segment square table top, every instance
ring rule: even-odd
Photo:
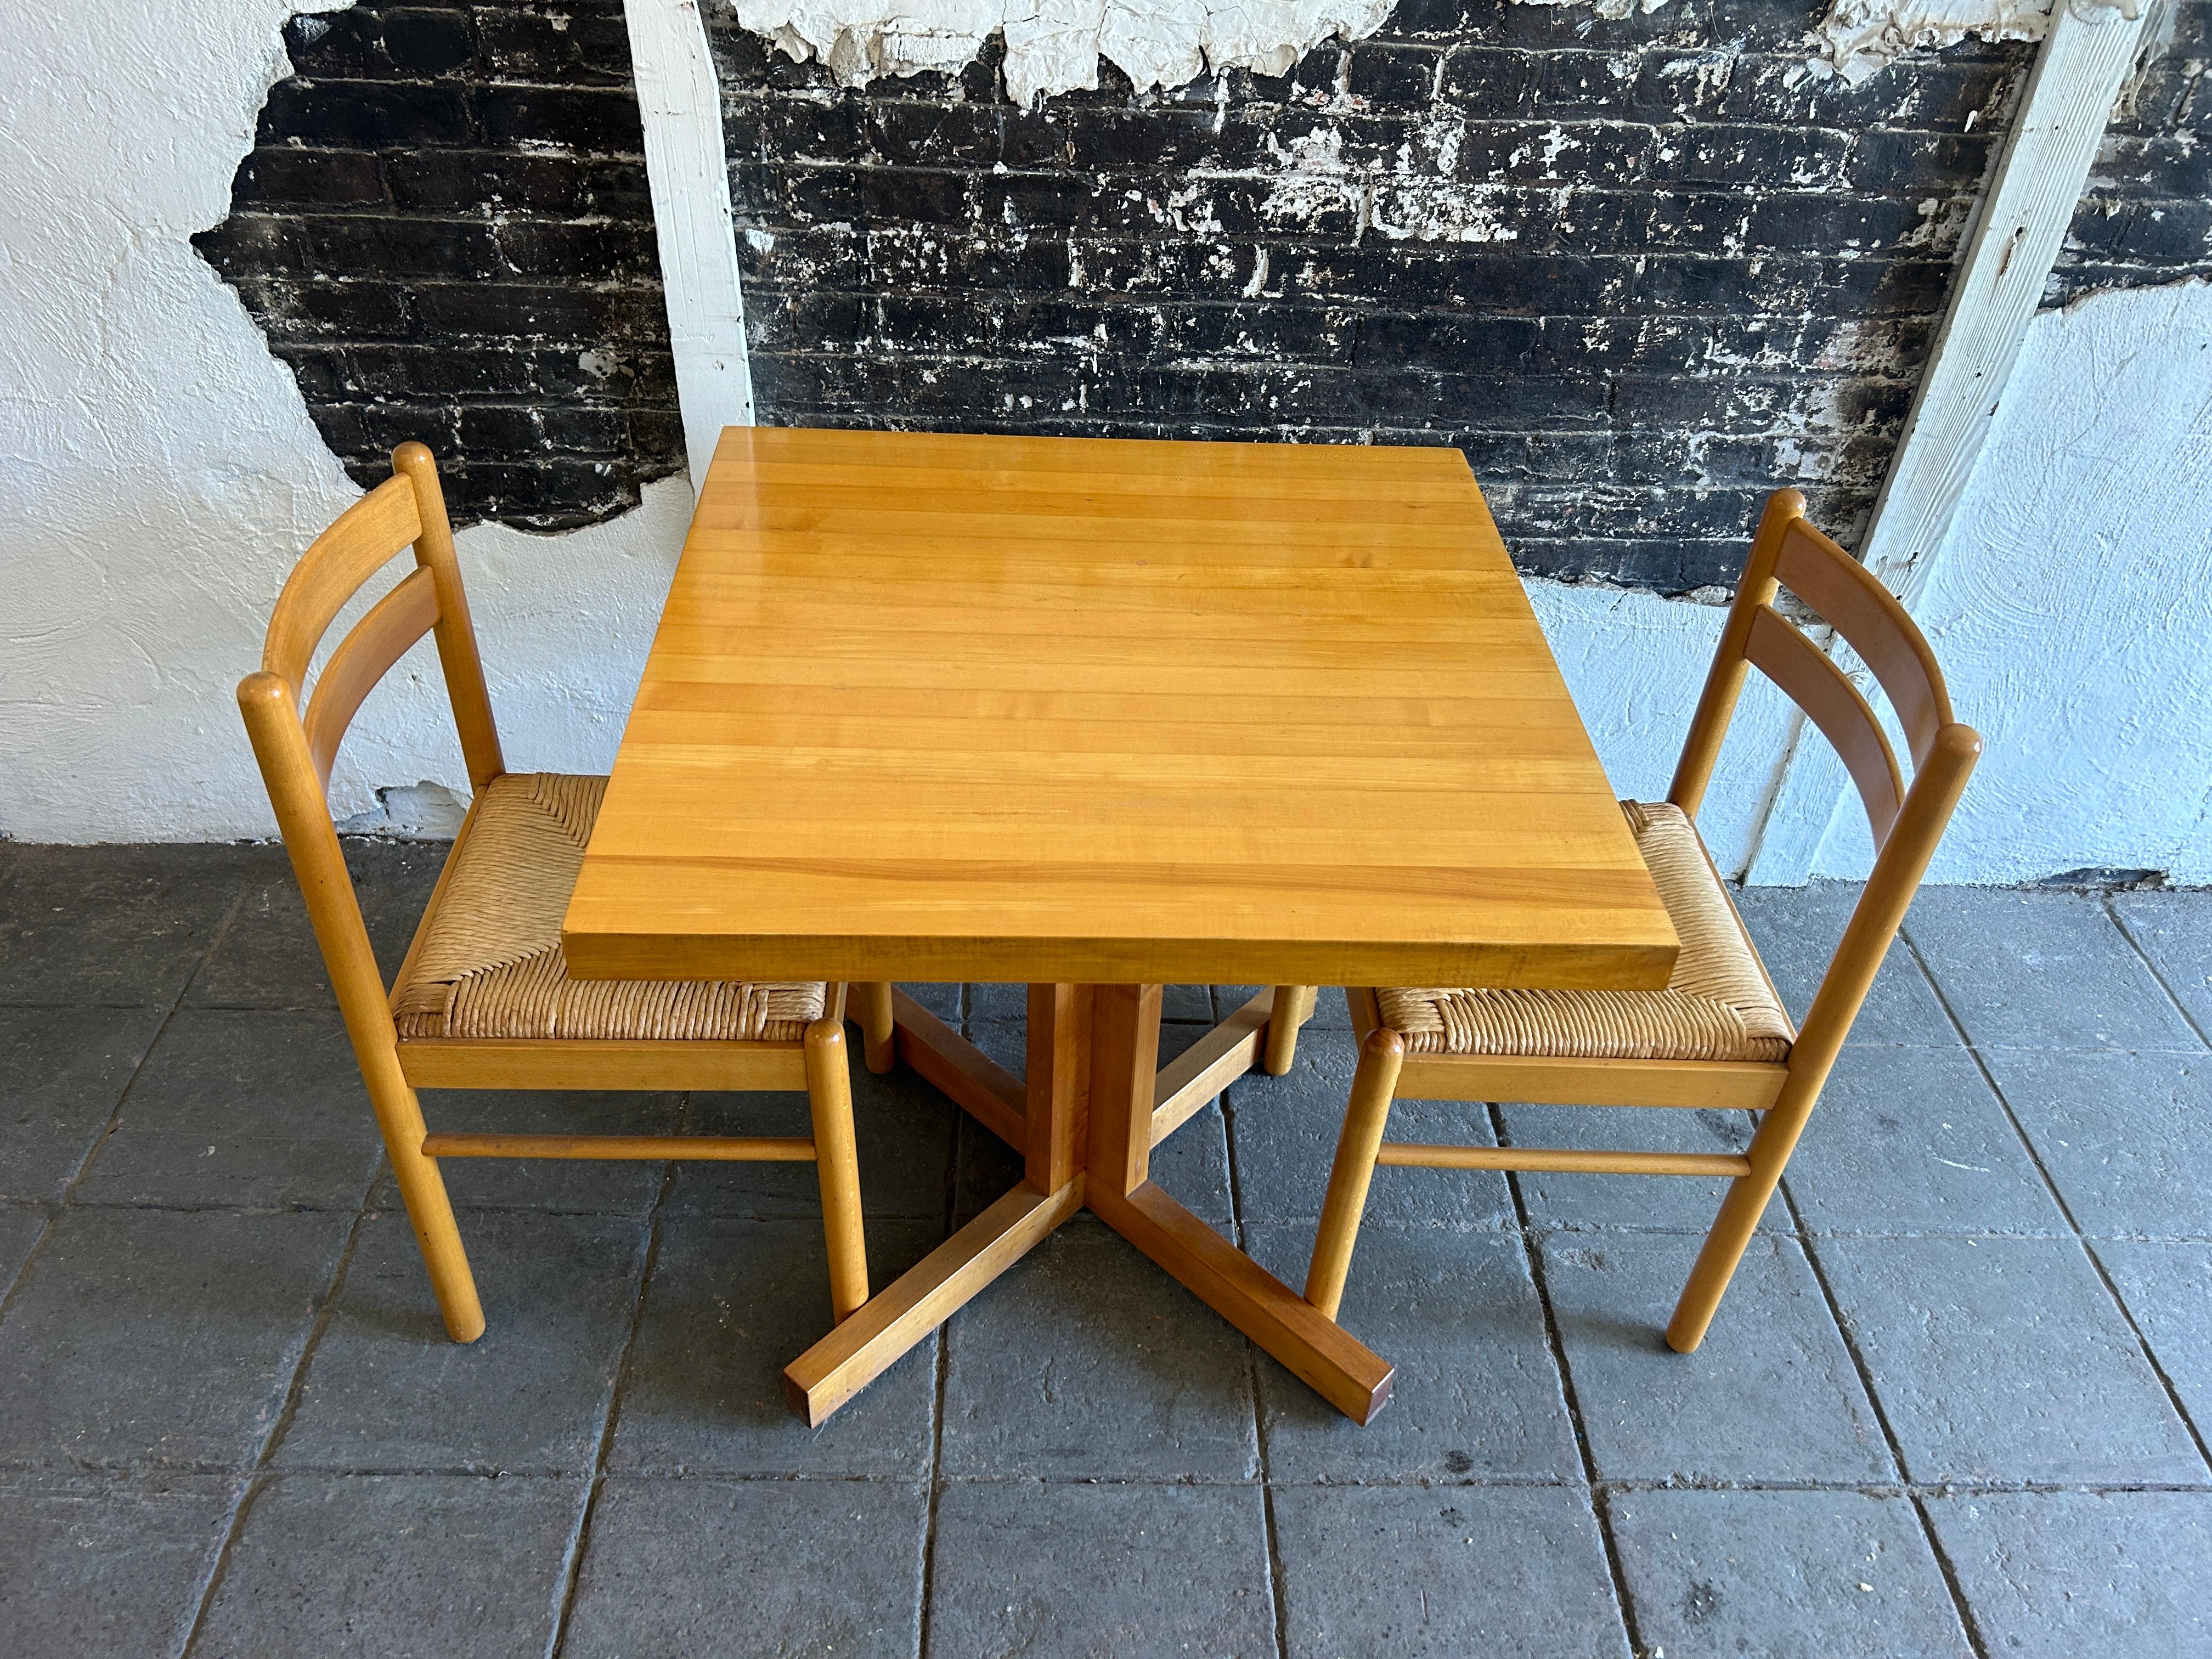
[[[714,457],[564,924],[571,972],[597,977],[1659,988],[1670,972],[1678,941],[1462,454],[1449,448],[1079,440],[730,428]]]

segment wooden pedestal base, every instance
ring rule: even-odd
[[[795,1413],[817,1425],[1079,1210],[1086,1207],[1346,1414],[1365,1424],[1389,1398],[1393,1369],[1148,1179],[1150,1149],[1271,1052],[1287,1054],[1293,1030],[1311,1012],[1291,988],[1264,990],[1164,1070],[1158,1067],[1161,986],[1031,985],[1029,994],[1028,1081],[1025,1086],[903,994],[893,994],[898,1056],[1025,1157],[1025,1179],[786,1368],[787,1391]],[[1285,1018],[1271,1044],[1268,1028],[1279,996]]]

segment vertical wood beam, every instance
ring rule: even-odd
[[[2110,7],[2060,0],[1959,264],[1948,308],[1859,555],[1862,561],[1915,611],[1978,458],[2082,191],[2117,99],[2136,63],[2153,8],[2131,19]],[[1800,884],[1808,878],[1821,842],[1849,793],[1844,769],[1824,740],[1800,717],[1746,878],[1756,884]]]
[[[1028,987],[1026,1066],[1025,1178],[1029,1185],[1042,1193],[1055,1193],[1073,1178],[1086,1129],[1092,1001],[1091,987],[1068,984],[1034,984]]]
[[[1103,1186],[1113,1195],[1131,1194],[1147,1182],[1162,1000],[1161,985],[1103,985],[1091,988],[1091,1072],[1089,1094],[1087,1181],[1091,1190]]]
[[[642,125],[648,179],[690,472],[697,493],[725,426],[754,424],[755,414],[718,82],[696,0],[625,0],[624,9]]]

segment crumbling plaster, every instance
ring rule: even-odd
[[[197,7],[186,29],[170,4],[120,0],[100,8],[36,8],[15,18],[0,77],[0,135],[12,163],[0,176],[0,286],[9,295],[9,325],[0,331],[0,832],[27,840],[202,840],[267,834],[271,825],[232,697],[237,678],[258,664],[260,629],[292,559],[321,526],[358,495],[309,421],[297,386],[244,309],[187,239],[225,217],[230,183],[270,85],[288,70],[278,32],[287,16],[320,0],[222,0]],[[460,544],[510,757],[517,764],[593,770],[608,765],[690,510],[689,484],[675,479],[647,487],[643,507],[613,523],[549,538],[488,526],[463,532]],[[374,808],[374,785],[465,782],[432,667],[380,689],[339,762],[332,802],[343,815]]]
[[[862,86],[880,76],[957,70],[979,56],[994,33],[1005,41],[1003,75],[1009,97],[1021,105],[1052,93],[1096,87],[1102,58],[1121,70],[1139,93],[1187,85],[1209,72],[1239,68],[1281,76],[1312,47],[1333,37],[1352,41],[1382,27],[1396,0],[727,0],[738,22],[799,61],[818,58],[847,86]],[[1833,0],[1828,13],[1806,38],[1808,72],[1860,83],[1906,52],[1942,49],[1972,35],[1986,40],[2041,40],[2048,32],[2053,4],[2115,5],[2133,18],[2139,0]],[[1589,4],[1598,17],[1612,20],[1659,10],[1668,0],[1520,0],[1522,4]]]

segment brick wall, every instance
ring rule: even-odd
[[[1953,252],[2033,48],[2018,44],[1913,56],[1855,89],[1802,73],[1813,0],[1682,0],[1626,21],[1510,0],[1405,0],[1380,36],[1317,51],[1280,80],[1243,74],[1144,98],[1117,80],[1025,110],[1007,104],[993,61],[847,92],[714,13],[763,416],[771,422],[1062,433],[1455,444],[1468,453],[1524,569],[1682,592],[1731,581],[1759,497],[1782,481],[1806,488],[1821,520],[1853,539],[1877,490],[1946,292]],[[456,514],[557,530],[611,516],[683,460],[620,0],[560,4],[370,4],[289,27],[295,75],[274,88],[226,225],[198,240],[295,368],[318,427],[357,479],[374,482],[393,441],[421,436],[448,458]],[[2173,35],[2112,131],[2051,293],[2212,271],[2212,155],[2203,79],[2212,0],[2184,0]]]
[[[1004,102],[990,65],[838,92],[818,66],[791,64],[726,21],[716,28],[737,200],[747,239],[754,378],[770,419],[797,422],[1457,445],[1468,453],[1523,569],[1682,592],[1732,581],[1759,498],[1783,481],[1805,487],[1820,520],[1852,537],[1872,504],[1946,292],[1951,256],[2031,47],[1975,47],[1911,58],[1856,89],[1804,76],[1802,37],[1821,8],[1799,0],[1693,0],[1617,22],[1578,7],[1474,0],[1405,0],[1379,37],[1315,52],[1283,80],[1237,73],[1168,95],[1133,99],[1125,82],[1021,111]]]
[[[605,520],[636,503],[640,483],[681,470],[683,450],[626,35],[619,0],[564,0],[558,5],[370,3],[349,11],[293,19],[285,36],[296,72],[274,87],[234,186],[233,216],[196,243],[240,295],[297,377],[317,428],[360,483],[389,477],[389,448],[417,437],[440,453],[456,521],[488,518],[550,531]]]
[[[2100,287],[2148,285],[2191,276],[2212,277],[2212,89],[2205,83],[2212,59],[2212,0],[2179,0],[2154,33],[2158,51],[2114,116],[2045,297],[2055,305]]]

